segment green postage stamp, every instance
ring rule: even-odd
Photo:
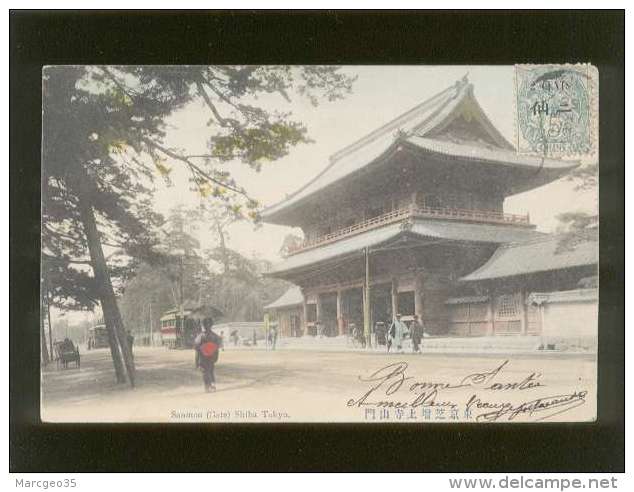
[[[594,154],[598,146],[598,70],[590,64],[549,64],[547,65],[515,65],[515,74],[516,110],[515,114],[516,132],[516,147],[519,153],[551,157],[555,156],[582,157]]]

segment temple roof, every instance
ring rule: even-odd
[[[332,155],[329,163],[320,173],[298,190],[280,202],[263,210],[262,217],[265,222],[285,224],[284,216],[288,211],[340,181],[350,177],[374,164],[380,165],[405,147],[411,150],[444,158],[450,157],[463,161],[478,161],[504,169],[522,169],[531,171],[530,180],[521,175],[522,184],[511,191],[517,193],[551,182],[578,165],[574,162],[546,159],[536,156],[518,155],[513,147],[492,124],[475,98],[472,84],[465,78],[359,140]]]
[[[303,302],[303,296],[300,287],[296,286],[292,286],[281,296],[276,300],[269,304],[263,307],[266,310],[278,308],[290,307],[302,304]]]
[[[535,305],[561,303],[580,302],[592,302],[598,300],[598,288],[590,288],[588,289],[579,289],[564,291],[542,292],[533,292],[527,297],[526,304],[533,304]]]
[[[401,223],[390,224],[384,227],[372,230],[329,244],[317,247],[289,256],[281,262],[274,265],[269,273],[274,276],[294,270],[300,270],[325,261],[361,254],[365,247],[373,247],[401,237],[424,238],[447,241],[456,241],[498,244],[541,236],[541,234],[530,228],[505,225],[464,223],[455,221],[448,221],[415,219],[406,227]]]
[[[561,235],[549,235],[540,238],[536,238],[528,241],[506,244],[499,247],[488,261],[480,268],[459,280],[466,281],[474,281],[487,280],[584,266],[594,265],[598,263],[598,241],[585,238],[579,241],[573,241]]]
[[[489,301],[489,296],[484,296],[473,296],[453,297],[446,300],[444,304],[448,305],[468,304],[483,303]]]

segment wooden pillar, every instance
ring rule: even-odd
[[[489,293],[489,299],[487,305],[487,318],[489,321],[489,325],[487,329],[487,335],[495,335],[494,312],[493,305],[494,299],[494,295],[491,293]]]
[[[338,335],[344,335],[344,324],[342,304],[342,291],[337,289],[336,306],[336,313],[337,321]]]
[[[422,276],[420,273],[416,273],[414,288],[415,313],[422,321],[423,313],[423,287]]]
[[[372,322],[371,317],[372,313],[371,306],[370,281],[370,254],[369,249],[367,246],[364,251],[365,255],[365,279],[363,289],[363,301],[364,323],[364,334],[366,341],[366,347],[370,349],[371,345]]]
[[[306,299],[306,295],[304,291],[302,291],[302,300],[303,320],[301,324],[300,322],[300,326],[302,331],[302,335],[307,335],[308,323],[308,307]]]
[[[392,313],[392,317],[394,320],[398,312],[398,277],[392,277],[391,295]]]
[[[319,326],[324,327],[323,322],[321,318],[321,295],[316,293],[315,298],[315,322],[319,321]]]

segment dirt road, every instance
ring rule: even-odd
[[[115,383],[109,352],[105,349],[82,353],[82,369],[57,370],[52,364],[42,373],[42,420],[56,422],[422,422],[480,421],[484,422],[593,420],[596,410],[596,363],[593,355],[568,354],[502,355],[435,354],[429,355],[300,351],[227,350],[222,352],[216,369],[217,389],[216,393],[204,393],[200,374],[195,370],[193,352],[140,347],[135,349],[138,387],[133,390]]]

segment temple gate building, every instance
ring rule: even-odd
[[[289,252],[282,262],[274,266],[270,275],[290,281],[301,290],[292,293],[293,333],[298,333],[294,323],[300,323],[302,334],[344,335],[354,326],[362,328],[368,339],[378,322],[389,323],[395,313],[421,316],[427,332],[432,335],[463,334],[452,320],[452,306],[465,306],[460,298],[480,299],[483,312],[493,309],[488,301],[493,295],[468,276],[490,261],[499,246],[537,240],[545,235],[536,231],[528,216],[504,213],[504,202],[507,197],[550,183],[574,168],[577,163],[517,154],[514,148],[491,123],[475,98],[472,84],[465,78],[333,155],[325,169],[292,195],[263,211],[263,222],[302,228],[305,242]],[[470,334],[496,333],[484,325]]]

